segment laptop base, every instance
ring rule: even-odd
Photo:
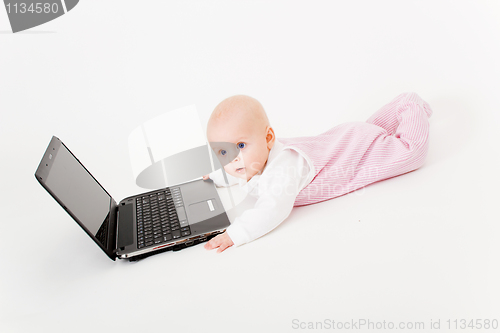
[[[146,258],[150,256],[165,252],[172,251],[174,252],[179,251],[188,247],[194,246],[198,244],[206,242],[210,240],[223,232],[217,232],[204,237],[200,237],[190,241],[175,245],[163,248],[158,250],[127,258],[131,262],[139,261]]]

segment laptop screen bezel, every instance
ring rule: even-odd
[[[38,181],[45,189],[60,205],[77,223],[87,234],[107,255],[111,260],[116,260],[116,216],[117,206],[116,202],[113,198],[95,178],[85,167],[80,161],[62,141],[58,137],[53,136],[35,173],[35,177]],[[47,177],[50,175],[52,165],[57,158],[58,152],[62,149],[66,149],[79,164],[92,178],[102,189],[108,195],[110,199],[108,212],[109,216],[107,231],[107,244],[102,244],[95,236],[92,232],[88,230],[84,223],[79,219],[49,187],[46,182]]]

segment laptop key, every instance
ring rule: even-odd
[[[186,236],[190,235],[190,231],[183,231],[185,232],[181,232],[181,236]]]
[[[179,238],[180,238],[180,232],[181,231],[177,230],[172,232],[172,236],[174,239]]]

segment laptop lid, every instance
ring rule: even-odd
[[[54,136],[51,140],[35,174],[38,181],[94,241],[111,259],[116,260],[116,202],[110,195],[60,140]]]

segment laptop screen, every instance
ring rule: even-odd
[[[53,161],[49,173],[45,179],[45,184],[66,208],[95,236],[108,215],[112,198],[62,143]]]

